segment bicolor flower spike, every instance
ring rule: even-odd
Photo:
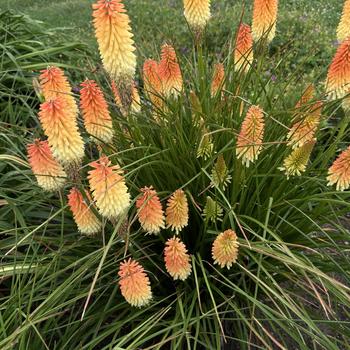
[[[276,28],[277,17],[278,7],[278,0],[254,0],[253,12],[252,29],[252,35],[254,40],[257,41],[265,37],[268,43],[272,41],[275,36]]]
[[[174,236],[174,237],[167,240],[165,249],[164,250],[164,258],[166,269],[171,276],[172,276],[174,280],[182,280],[182,281],[186,280],[191,273],[190,257],[188,253],[185,245],[179,238]]]
[[[28,145],[27,149],[29,161],[32,171],[35,176],[39,186],[46,191],[58,191],[64,186],[67,175],[62,167],[54,158],[48,143],[48,141],[41,141],[37,138],[33,143]]]
[[[39,78],[41,90],[44,97],[46,102],[47,101],[61,97],[61,99],[65,101],[65,106],[68,106],[72,109],[73,113],[77,114],[78,110],[76,102],[72,94],[72,90],[70,84],[68,80],[64,74],[63,70],[55,66],[51,66],[46,69],[41,71],[41,74]]]
[[[141,110],[141,102],[137,87],[135,83],[132,85],[131,96],[132,101],[131,103],[130,112],[135,113],[139,113]],[[111,84],[115,102],[117,106],[125,116],[127,113],[123,105],[120,92],[117,86],[113,80]]]
[[[152,293],[149,278],[141,265],[136,261],[129,258],[129,260],[126,260],[120,264],[120,266],[118,274],[120,278],[119,283],[121,293],[127,302],[131,305],[137,307],[142,307],[148,305],[152,299]]]
[[[158,67],[158,71],[162,84],[162,91],[165,97],[176,96],[182,91],[183,85],[182,75],[181,71],[174,48],[170,45],[164,44],[161,50],[161,60]]]
[[[262,149],[262,145],[264,133],[264,121],[263,110],[258,106],[251,106],[248,111],[246,116],[243,122],[237,141],[236,150],[237,158],[242,159],[242,163],[247,167],[253,162],[257,159]]]
[[[94,137],[97,142],[101,141],[105,143],[111,142],[113,137],[113,133],[112,120],[108,110],[108,106],[106,101],[100,88],[95,81],[91,80],[85,80],[81,85],[82,89],[80,91],[81,97],[80,102],[80,106],[82,111],[84,122],[85,127],[88,133]]]
[[[342,98],[349,93],[350,89],[350,38],[348,38],[342,42],[342,43],[338,48],[329,68],[326,81],[326,93],[328,94],[328,98],[332,100]]]
[[[313,140],[306,143],[302,146],[294,149],[289,156],[286,157],[283,163],[283,167],[279,168],[282,171],[284,171],[288,179],[291,176],[300,176],[305,170],[310,158],[310,156],[316,141]]]
[[[190,26],[194,31],[199,33],[203,31],[211,16],[210,9],[210,0],[184,0],[184,15],[187,21]]]
[[[320,123],[322,106],[322,102],[317,102],[309,106],[309,111],[306,111],[304,115],[301,115],[298,119],[292,126],[287,136],[288,142],[288,146],[292,146],[292,148],[297,148],[302,146],[305,144],[314,140],[316,132]]]
[[[86,202],[83,196],[79,190],[75,187],[70,190],[68,197],[68,203],[73,215],[75,221],[78,227],[78,230],[83,234],[90,236],[95,234],[99,232],[101,228],[101,224],[98,218],[95,216],[90,207]],[[86,196],[90,199],[88,192],[86,192]]]
[[[136,58],[132,30],[131,32],[130,21],[123,4],[121,0],[98,0],[93,6],[93,23],[101,57],[105,69],[109,74],[112,80],[129,82],[133,81],[136,69]]]
[[[236,233],[230,229],[223,232],[218,235],[213,243],[212,248],[212,256],[215,264],[218,264],[222,268],[227,267],[225,268],[230,269],[232,265],[236,262],[238,255],[239,244]]]
[[[185,227],[188,225],[189,213],[189,209],[187,200],[186,195],[182,189],[177,189],[171,196],[168,200],[167,204],[166,213],[166,221],[167,227],[170,227],[172,231],[173,231],[177,234]]]
[[[350,37],[350,0],[345,0],[342,14],[337,30],[337,38],[340,43],[349,37]]]
[[[349,147],[341,153],[331,166],[328,171],[328,175],[327,179],[330,186],[336,184],[336,190],[341,191],[347,190],[350,186],[350,147]]]
[[[231,176],[229,175],[227,166],[224,158],[222,154],[221,153],[218,157],[216,162],[213,168],[211,173],[212,181],[211,183],[212,187],[218,186],[224,190],[231,181]]]
[[[63,96],[59,96],[40,105],[39,118],[45,133],[48,138],[48,142],[55,158],[60,162],[65,165],[72,163],[79,163],[84,155],[84,142],[79,132],[76,117],[76,115],[71,108],[67,107],[66,100]]]
[[[164,222],[164,215],[161,203],[159,197],[151,185],[150,187],[145,187],[141,189],[142,195],[137,199],[136,204],[138,219],[140,223],[142,228],[148,233],[153,234],[158,234],[161,229],[165,227]]]
[[[243,73],[247,73],[253,63],[254,54],[253,53],[253,40],[250,26],[243,23],[241,23],[238,29],[235,47],[234,52],[234,65],[235,71],[242,71]]]
[[[130,204],[130,195],[123,176],[122,171],[118,165],[111,165],[111,163],[107,156],[102,156],[99,160],[89,164],[93,169],[89,171],[89,175],[88,178],[93,198],[101,215],[109,219],[114,219],[126,212]]]
[[[224,65],[221,63],[216,63],[214,67],[214,71],[211,86],[211,96],[214,97],[223,89],[224,89],[224,82],[225,76]]]

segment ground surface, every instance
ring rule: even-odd
[[[283,46],[290,50],[289,61],[287,65],[291,70],[300,63],[306,64],[309,68],[308,73],[315,77],[323,74],[335,49],[336,27],[340,16],[343,0],[281,0],[279,7],[279,15],[276,38],[274,42],[277,49]],[[186,51],[191,43],[186,23],[182,14],[182,0],[126,0],[124,1],[132,20],[132,25],[140,59],[155,55],[156,50],[163,41],[173,41],[179,50]],[[97,53],[91,22],[91,4],[95,1],[89,0],[0,0],[0,9],[13,9],[45,22],[48,28],[62,28],[61,33],[69,38],[88,44],[92,53]],[[219,54],[231,31],[235,29],[243,11],[243,21],[251,23],[251,8],[253,1],[212,0],[212,17],[206,38],[207,44],[211,49]],[[245,4],[244,12],[242,4]]]

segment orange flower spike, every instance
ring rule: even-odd
[[[47,101],[40,105],[39,118],[45,133],[48,138],[48,142],[52,150],[53,155],[57,160],[65,165],[72,163],[79,163],[84,155],[84,142],[79,132],[75,113],[71,109],[67,107],[65,97],[59,96],[57,98]]]
[[[132,96],[132,100],[131,107],[130,111],[134,113],[139,113],[141,110],[141,102],[138,90],[135,84],[133,84],[131,92]],[[125,110],[123,106],[119,90],[114,81],[112,81],[111,88],[112,86],[112,90],[114,97],[114,99],[117,106],[122,112],[125,116]]]
[[[36,139],[33,144],[29,144],[27,148],[29,163],[38,183],[40,187],[47,191],[56,191],[61,189],[65,183],[65,179],[67,176],[61,165],[54,159],[53,155],[49,146],[48,141],[41,141],[38,139]]]
[[[77,225],[80,232],[89,236],[95,234],[99,232],[101,228],[101,223],[89,207],[89,206],[85,201],[82,195],[78,189],[74,187],[70,191],[68,195],[68,203],[73,215],[75,221]],[[86,193],[89,199],[88,191]]]
[[[161,81],[158,70],[159,70],[159,63],[156,61],[152,59],[148,59],[144,61],[143,70],[143,74],[145,90],[148,92],[154,92],[160,94],[161,94]]]
[[[134,78],[136,67],[136,59],[134,43],[130,25],[130,21],[123,4],[120,0],[98,0],[93,6],[93,23],[101,57],[105,69],[113,80],[120,81],[130,81]]]
[[[245,24],[241,23],[238,30],[237,34],[236,43],[234,51],[234,67],[236,71],[241,71],[245,73],[248,71],[253,62],[253,40],[250,26]]]
[[[228,270],[236,262],[238,255],[239,244],[236,233],[230,229],[223,232],[218,235],[213,243],[212,248],[212,255],[214,262],[214,264],[218,264],[221,268],[227,267]]]
[[[120,266],[118,274],[120,278],[119,283],[121,293],[127,302],[131,305],[136,307],[140,307],[145,306],[150,303],[152,297],[152,293],[149,279],[142,266],[136,261],[129,258],[129,260],[126,260],[120,264]]]
[[[350,37],[350,0],[345,0],[342,15],[337,30],[337,38],[340,43],[349,37]]]
[[[184,0],[184,15],[188,23],[193,30],[201,32],[203,31],[206,25],[209,20],[211,15],[210,10],[210,0]]]
[[[162,105],[162,100],[160,96],[162,95],[162,83],[159,74],[159,65],[157,61],[149,59],[144,62],[143,68],[144,90],[148,95],[151,101],[156,107],[160,108]]]
[[[316,132],[320,123],[321,118],[322,102],[318,101],[309,107],[309,111],[306,111],[307,114],[300,117],[300,120],[296,121],[292,126],[287,136],[288,142],[288,146],[292,146],[292,148],[296,148],[305,145],[305,144],[314,140]]]
[[[262,149],[262,145],[264,132],[264,121],[263,110],[258,106],[251,106],[248,111],[246,116],[242,124],[241,130],[238,136],[236,149],[236,153],[238,158],[242,158],[242,163],[249,167],[250,163],[256,161]]]
[[[348,94],[350,87],[350,38],[348,38],[339,46],[329,68],[326,81],[326,92],[330,100],[341,98]]]
[[[215,64],[211,87],[211,95],[212,97],[216,96],[217,93],[223,89],[224,89],[224,80],[225,76],[224,65],[221,63],[217,63],[219,64]]]
[[[254,0],[253,12],[252,29],[252,35],[254,40],[257,41],[265,36],[268,43],[272,41],[275,36],[278,8],[278,0]]]
[[[41,71],[41,75],[39,76],[40,86],[45,99],[47,101],[60,97],[65,100],[65,104],[69,106],[76,115],[78,111],[77,105],[74,98],[72,94],[71,87],[68,80],[65,76],[63,70],[55,66],[51,66],[46,69]]]
[[[167,204],[166,213],[166,219],[167,227],[172,228],[170,229],[175,231],[177,235],[184,227],[188,225],[189,211],[187,199],[185,194],[183,190],[177,189],[171,196],[168,200]]]
[[[341,153],[331,166],[328,171],[328,175],[327,179],[330,186],[336,183],[336,190],[341,191],[347,190],[350,186],[350,147],[349,147]]]
[[[84,122],[85,127],[88,133],[94,137],[97,141],[101,141],[105,143],[111,142],[113,137],[113,133],[112,120],[108,110],[108,106],[106,101],[101,90],[94,80],[85,80],[81,85],[82,89],[80,91],[81,97],[80,102],[80,106],[82,111]]]
[[[91,191],[92,191],[92,196],[101,215],[109,219],[116,218],[127,210],[130,204],[130,195],[123,176],[122,175],[122,171],[118,165],[112,165],[107,156],[103,156],[97,161],[90,163],[90,165],[93,169],[89,171],[88,177]]]
[[[190,257],[187,252],[186,246],[184,244],[180,239],[174,236],[174,237],[167,240],[165,249],[164,250],[164,259],[166,268],[168,272],[173,278],[175,280],[179,279],[183,281],[187,279],[187,277],[191,274],[191,270]]]
[[[162,84],[162,90],[166,98],[172,95],[176,96],[182,91],[183,85],[182,74],[180,68],[174,48],[170,45],[164,44],[161,50],[161,60],[158,67],[158,71]]]
[[[160,200],[152,186],[150,187],[145,187],[141,189],[142,196],[137,199],[136,205],[138,216],[139,221],[143,229],[148,233],[158,234],[161,228],[164,228],[164,216],[162,206]]]

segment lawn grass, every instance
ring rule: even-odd
[[[319,74],[323,75],[335,50],[336,27],[341,13],[342,1],[310,0],[282,0],[279,6],[279,15],[276,38],[271,50],[280,50],[281,46],[290,49],[289,60],[285,63],[287,71],[292,71],[301,62],[306,63],[307,73],[315,79]],[[178,50],[186,52],[191,44],[190,35],[184,18],[182,14],[182,0],[124,0],[131,18],[140,61],[147,57],[154,56],[163,41],[173,41]],[[34,18],[42,21],[50,28],[61,28],[60,33],[69,38],[89,45],[92,54],[97,56],[97,46],[95,42],[91,20],[91,5],[93,0],[0,0],[0,9],[10,8],[24,13]],[[210,49],[220,54],[224,45],[227,41],[231,30],[237,26],[243,10],[241,2],[229,0],[213,0],[212,5],[212,19],[208,28],[206,39]],[[251,24],[251,9],[253,1],[245,1],[243,21]]]

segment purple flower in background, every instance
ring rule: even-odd
[[[276,75],[272,74],[271,77],[271,79],[274,83],[277,79]]]

